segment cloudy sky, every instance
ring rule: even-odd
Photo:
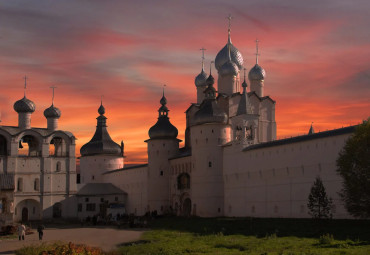
[[[197,101],[194,79],[201,69],[201,47],[205,47],[206,69],[227,41],[227,15],[233,15],[231,31],[232,42],[243,54],[246,69],[250,69],[255,63],[255,39],[259,39],[260,56],[259,63],[266,71],[265,93],[276,101],[277,134],[279,138],[306,133],[312,121],[317,132],[358,123],[370,116],[370,99],[370,0],[322,0],[318,1],[232,0],[145,1],[84,1],[80,0],[48,1],[0,1],[0,106],[2,125],[17,126],[17,115],[13,108],[13,103],[23,97],[24,75],[28,75],[27,97],[36,103],[36,110],[32,117],[32,126],[47,127],[42,111],[51,105],[52,86],[56,86],[55,105],[63,112],[59,124],[60,129],[73,132],[77,138],[77,149],[90,140],[95,130],[97,113],[102,94],[111,137],[117,142],[125,141],[126,162],[146,162],[146,145],[143,141],[148,138],[147,130],[156,122],[163,84],[167,84],[166,93],[171,121],[179,130],[179,138],[184,139],[185,111],[191,102]]]

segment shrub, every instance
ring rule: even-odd
[[[329,245],[333,244],[334,240],[334,238],[332,234],[327,234],[329,233],[322,235],[319,237],[319,244],[322,245]]]

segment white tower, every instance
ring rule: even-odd
[[[164,95],[164,90],[163,95],[160,101],[161,106],[158,111],[159,113],[158,120],[156,124],[150,128],[148,132],[150,139],[146,140],[148,147],[148,202],[147,211],[157,211],[158,214],[163,214],[168,210],[170,205],[169,182],[170,172],[168,159],[174,156],[178,153],[180,139],[177,139],[178,132],[177,128],[170,123],[168,116],[167,100]]]
[[[216,98],[216,91],[213,86],[214,80],[211,75],[207,80],[208,87],[205,91],[205,98],[199,109],[194,116],[195,125],[191,126],[190,130],[191,134],[192,154],[192,158],[194,165],[190,180],[192,208],[191,209],[193,215],[210,217],[223,216],[224,202],[223,176],[222,172],[223,166],[223,149],[222,145],[230,141],[231,137],[230,127],[228,124],[228,116],[217,103]]]
[[[93,137],[89,142],[82,146],[80,150],[81,156],[80,162],[81,176],[81,184],[92,183],[103,183],[103,177],[102,175],[105,171],[123,168],[124,164],[124,151],[123,142],[119,145],[112,140],[108,132],[106,122],[105,109],[101,102],[98,112],[100,116],[97,117],[97,124],[95,133]]]

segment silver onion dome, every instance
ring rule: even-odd
[[[254,64],[256,65],[249,71],[248,75],[248,79],[251,80],[264,80],[266,75],[266,73],[264,69],[260,66],[258,64]]]
[[[206,86],[206,83],[207,75],[204,71],[203,68],[201,72],[201,73],[197,75],[195,79],[195,83],[196,87],[202,87]]]
[[[232,75],[236,76],[238,74],[239,70],[238,66],[233,62],[231,61],[226,61],[219,70],[220,75],[224,76],[228,75]]]
[[[61,116],[61,111],[56,107],[53,106],[55,105],[51,105],[50,107],[44,110],[44,116],[47,118],[60,118]]]
[[[13,107],[16,112],[21,113],[33,113],[35,110],[36,108],[35,103],[28,99],[24,96],[23,98],[15,102]]]
[[[232,62],[236,64],[239,70],[241,70],[243,66],[243,59],[242,55],[236,47],[230,42],[223,47],[216,56],[215,61],[215,66],[218,71],[220,71],[220,69],[225,63],[229,61],[228,50],[228,44],[229,44],[230,48],[230,57]]]

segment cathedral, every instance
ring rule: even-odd
[[[354,126],[316,133],[312,126],[306,135],[276,140],[275,101],[264,93],[266,73],[258,61],[258,40],[256,50],[256,62],[247,74],[243,64],[243,56],[231,41],[230,23],[226,44],[216,55],[207,74],[204,65],[204,50],[199,74],[195,78],[195,88],[196,102],[192,103],[186,111],[185,146],[179,148],[178,129],[170,122],[169,109],[172,101],[167,101],[164,91],[159,101],[158,120],[148,131],[147,148],[148,164],[124,167],[124,142],[117,143],[111,139],[107,127],[106,109],[101,102],[98,112],[96,131],[91,140],[80,148],[80,175],[76,175],[75,138],[71,132],[58,130],[58,120],[62,112],[53,104],[43,112],[47,121],[47,128],[31,128],[31,115],[36,105],[25,96],[13,105],[19,116],[18,126],[0,126],[0,152],[1,222],[51,218],[84,218],[88,216],[121,213],[140,215],[155,211],[159,214],[173,214],[181,216],[221,217],[269,217],[310,218],[307,207],[308,195],[316,177],[320,176],[333,203],[333,218],[350,218],[338,194],[342,184],[341,178],[336,172],[336,160],[347,139],[354,131]],[[214,76],[217,71],[217,85]],[[213,62],[215,67],[212,75]]]
[[[306,135],[276,141],[275,101],[271,97],[264,94],[266,71],[258,64],[258,40],[256,46],[256,62],[246,75],[241,52],[232,44],[229,24],[227,44],[217,53],[214,63],[217,73],[217,91],[211,67],[207,75],[204,66],[204,48],[203,53],[201,71],[195,78],[195,88],[196,100],[186,111],[185,147],[179,148],[178,129],[170,122],[168,102],[164,92],[159,102],[158,120],[148,131],[149,138],[147,141],[148,164],[124,167],[124,146],[116,143],[110,138],[106,126],[105,110],[102,103],[98,111],[97,126],[93,139],[81,148],[81,190],[84,194],[79,194],[79,218],[98,213],[103,214],[119,203],[126,213],[140,215],[155,211],[159,214],[173,214],[181,216],[218,217],[220,216],[241,217],[280,217],[303,218],[310,217],[307,208],[308,195],[316,177],[320,176],[334,203],[332,210],[335,218],[349,218],[338,195],[342,180],[337,174],[335,162],[339,152],[348,138],[354,130],[353,126],[319,133],[315,133],[312,126]],[[95,211],[87,210],[88,204],[94,204]]]

